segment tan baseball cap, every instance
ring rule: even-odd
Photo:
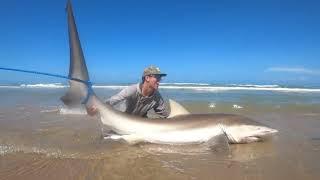
[[[150,75],[155,75],[166,76],[167,74],[161,72],[159,67],[157,67],[152,65],[144,69],[143,73],[143,77]]]

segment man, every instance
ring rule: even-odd
[[[117,94],[108,99],[106,103],[107,103],[113,106],[121,102],[125,101],[126,108],[125,111],[127,113],[143,117],[147,117],[147,113],[152,109],[160,118],[164,118],[168,117],[169,113],[166,107],[163,99],[158,90],[159,84],[162,77],[166,76],[166,74],[162,73],[159,68],[154,66],[149,67],[145,68],[142,77],[142,82],[137,84],[132,85],[124,89]],[[96,107],[92,107],[87,109],[88,115],[96,115],[97,111]]]

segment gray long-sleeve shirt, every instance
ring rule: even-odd
[[[130,86],[124,89],[117,94],[113,96],[107,100],[107,103],[113,106],[121,102],[125,101],[126,108],[125,111],[126,112],[130,114],[146,117],[149,110],[153,109],[158,115],[159,117],[164,118],[168,117],[169,113],[167,109],[166,108],[164,101],[162,97],[158,91],[154,92],[153,95],[146,97],[142,95],[140,85],[139,83]]]

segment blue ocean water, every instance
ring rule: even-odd
[[[240,108],[260,106],[278,107],[289,106],[299,106],[309,108],[315,108],[320,106],[320,88],[314,87],[289,87],[278,85],[265,85],[243,84],[222,84],[222,85],[203,83],[162,83],[159,90],[165,99],[169,99],[170,98],[183,103],[198,103],[207,104],[207,106],[212,108],[219,107],[219,105],[227,105],[233,108]],[[13,106],[17,104],[23,104],[47,106],[51,106],[62,105],[60,98],[67,91],[68,85],[59,83],[44,84],[30,84],[8,85],[0,85],[0,97],[2,100],[0,106]],[[130,84],[100,84],[98,85],[93,85],[93,89],[100,98],[105,100],[123,89]]]

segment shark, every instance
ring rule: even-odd
[[[69,81],[70,86],[66,93],[61,99],[66,106],[73,107],[82,103],[87,107],[95,106],[98,110],[100,119],[103,125],[107,126],[118,135],[114,138],[119,138],[131,144],[142,142],[177,145],[175,144],[196,144],[205,143],[223,137],[229,143],[249,143],[261,141],[278,132],[277,130],[244,116],[232,114],[217,113],[201,114],[193,114],[189,112],[177,102],[170,100],[171,115],[167,118],[145,118],[128,114],[116,110],[111,106],[101,101],[94,92],[91,85],[88,72],[77,29],[73,13],[71,2],[68,1],[66,7],[68,27],[70,54]]]

